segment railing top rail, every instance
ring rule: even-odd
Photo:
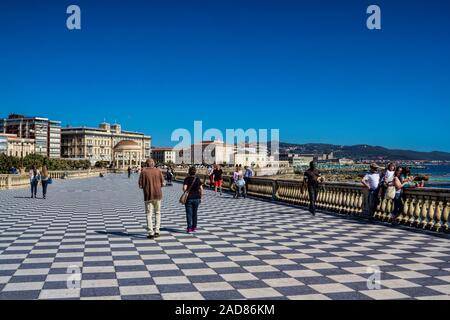
[[[450,189],[442,188],[437,188],[426,187],[422,188],[406,188],[404,189],[407,194],[422,195],[434,195],[438,194],[441,196],[450,197]],[[275,180],[279,185],[286,184],[297,184],[300,186],[303,182],[302,180],[288,179],[272,179],[264,177],[253,177],[249,180],[255,183],[273,183]],[[355,182],[345,182],[327,181],[321,184],[325,187],[338,188],[357,189],[362,190],[364,188],[361,183]],[[177,171],[176,169],[175,174],[188,174],[184,171]],[[228,179],[232,176],[226,175],[223,177]]]

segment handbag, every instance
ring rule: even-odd
[[[49,178],[47,181],[48,184],[52,184],[53,182],[52,178]]]
[[[387,190],[386,191],[386,199],[392,200],[395,199],[396,191],[396,190],[395,186],[388,186]]]
[[[180,203],[182,204],[186,204],[188,199],[189,194],[193,185],[194,185],[198,178],[199,177],[195,177],[195,178],[189,188],[185,191],[183,193],[179,200]]]

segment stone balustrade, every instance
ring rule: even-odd
[[[0,190],[7,189],[13,189],[27,187],[30,185],[30,180],[28,174],[21,175],[9,174],[2,174],[0,177]],[[106,170],[75,170],[71,171],[49,171],[49,174],[52,179],[74,179],[90,177],[97,176],[101,173],[106,173]]]
[[[400,223],[408,226],[436,231],[449,232],[450,189],[424,188],[416,189],[406,189],[403,194],[404,204],[404,209],[399,218]],[[350,216],[366,216],[367,190],[360,185],[353,183],[337,183],[329,182],[323,184],[318,195],[317,207],[322,210]],[[309,196],[306,188],[301,180],[276,180],[264,178],[251,178],[247,187],[249,195],[282,202],[308,207],[309,203]],[[374,218],[381,221],[391,222],[390,214],[393,209],[393,200],[383,199],[378,206]],[[233,189],[230,176],[224,176],[224,189]],[[187,176],[187,172],[175,172],[175,180],[182,180]],[[200,179],[206,183],[210,179],[204,174],[199,174]]]

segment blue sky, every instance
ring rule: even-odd
[[[78,0],[40,1],[2,0],[0,4],[0,117],[12,112],[51,117],[65,124],[95,126],[104,119],[121,123],[124,129],[144,132],[151,135],[155,146],[173,145],[170,140],[171,132],[178,127],[193,130],[193,120],[203,120],[203,128],[280,128],[280,140],[288,142],[317,142],[341,144],[369,144],[408,149],[450,151],[449,127],[450,111],[450,2],[446,0],[412,1],[401,0],[376,2],[355,0],[327,1],[244,0],[124,1]],[[82,13],[82,31],[69,31],[66,27],[66,7],[71,4],[80,5]],[[366,28],[366,7],[377,3],[382,9],[382,31],[371,31]]]

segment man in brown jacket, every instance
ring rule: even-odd
[[[139,187],[143,189],[147,218],[147,225],[149,234],[147,238],[152,239],[160,235],[161,210],[162,188],[164,180],[162,173],[159,169],[155,167],[155,163],[153,159],[148,159],[146,162],[146,167],[141,172],[139,179]],[[156,225],[154,230],[153,228],[153,209],[155,211],[156,221]]]

